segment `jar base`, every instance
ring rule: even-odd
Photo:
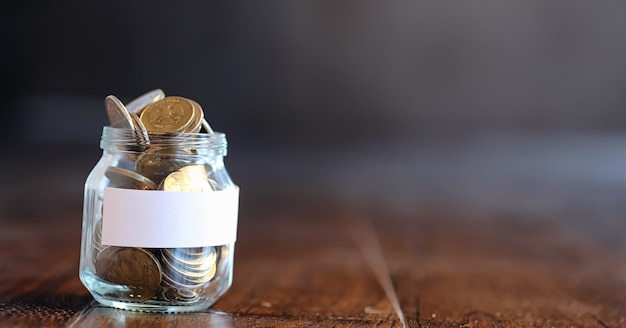
[[[143,301],[120,298],[120,294],[127,295],[125,286],[116,285],[99,279],[97,276],[89,271],[81,273],[80,277],[84,284],[98,303],[104,306],[119,309],[141,312],[168,313],[194,312],[203,311],[211,307],[230,286],[231,279],[224,280],[220,283],[215,284],[208,294],[196,299],[192,301],[171,300],[148,299]]]
[[[164,305],[150,304],[131,302],[126,302],[116,301],[95,297],[95,300],[103,306],[125,310],[141,312],[164,313],[175,313],[194,312],[203,311],[209,308],[212,304],[203,303],[199,304],[181,305]]]

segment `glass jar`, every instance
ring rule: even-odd
[[[160,312],[181,312],[202,310],[211,306],[232,284],[234,246],[236,235],[239,189],[231,180],[223,162],[227,146],[225,134],[218,133],[150,133],[105,126],[103,131],[100,145],[104,153],[88,176],[85,184],[79,277],[96,301],[104,305],[123,309]]]

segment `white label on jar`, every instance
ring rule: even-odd
[[[235,242],[236,236],[238,211],[239,187],[219,191],[205,192],[184,192],[140,190],[113,188],[108,187],[104,189],[103,210],[102,237],[102,245],[155,248],[199,247],[223,245]]]

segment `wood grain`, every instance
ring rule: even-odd
[[[45,197],[37,193],[22,197],[11,196],[7,186],[0,194],[13,201],[1,203],[0,239],[0,326],[17,327],[295,327],[497,327],[626,327],[626,261],[620,245],[610,245],[597,238],[599,231],[591,233],[571,223],[564,213],[527,213],[444,205],[416,199],[401,206],[382,198],[356,200],[322,190],[305,189],[296,183],[287,192],[269,191],[254,183],[242,197],[233,286],[211,309],[198,313],[160,314],[116,310],[96,304],[78,279],[82,200],[79,188],[74,187],[59,196]]]

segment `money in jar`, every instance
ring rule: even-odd
[[[114,95],[105,97],[104,106],[110,124],[103,127],[100,145],[102,156],[88,176],[85,184],[79,277],[96,301],[106,306],[130,310],[158,312],[187,312],[207,309],[229,289],[232,283],[234,251],[237,229],[239,188],[231,179],[224,165],[227,147],[226,135],[212,130],[199,103],[191,99],[178,96],[166,96],[162,90],[154,89],[125,104]]]

